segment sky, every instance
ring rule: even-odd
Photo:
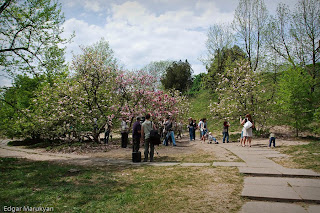
[[[68,51],[73,50],[75,54],[79,53],[79,44],[84,45],[89,45],[98,41],[102,37],[109,42],[110,47],[114,50],[116,58],[120,60],[128,70],[138,70],[153,61],[168,60],[183,60],[187,59],[192,66],[195,75],[206,71],[202,63],[199,59],[205,55],[206,48],[205,43],[209,26],[215,23],[227,22],[231,22],[233,18],[233,13],[237,4],[237,0],[198,1],[192,0],[145,0],[129,1],[79,0],[65,1],[61,0],[62,8],[67,20],[63,26],[65,30],[65,34],[70,35],[74,30],[76,36],[73,43],[68,46]],[[66,59],[69,60],[72,56],[68,54]]]
[[[130,1],[124,0],[58,0],[61,4],[65,19],[63,37],[68,37],[75,31],[75,37],[72,43],[67,45],[66,56],[66,60],[70,62],[74,54],[81,54],[80,46],[86,46],[94,44],[103,38],[108,42],[116,57],[127,70],[139,70],[148,64],[153,61],[168,60],[188,60],[192,67],[195,75],[207,71],[200,59],[205,58],[207,49],[206,48],[207,33],[210,26],[219,23],[232,23],[234,12],[238,4],[238,0],[134,0]],[[270,13],[274,12],[279,2],[283,2],[289,5],[294,4],[298,0],[264,0]],[[9,85],[11,80],[2,78],[0,81],[0,85]]]
[[[115,53],[115,55],[128,70],[138,70],[153,61],[168,60],[188,60],[194,70],[194,74],[198,74],[206,71],[205,67],[200,59],[205,58],[207,49],[206,48],[207,33],[210,26],[217,23],[232,23],[234,12],[238,4],[238,0],[135,0],[131,1],[121,0],[60,0],[66,20],[63,26],[65,31],[64,36],[70,35],[74,31],[76,36],[73,40],[73,43],[67,46],[67,62],[72,59],[71,50],[75,54],[81,53],[78,45],[90,45],[98,41],[103,37],[109,44]],[[291,4],[297,1],[287,0],[264,0],[269,11],[275,11],[279,2],[283,2],[287,4]]]

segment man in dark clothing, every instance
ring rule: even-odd
[[[140,117],[137,117],[136,121],[133,125],[132,135],[133,141],[133,152],[138,152],[140,147],[141,131]]]
[[[111,121],[108,121],[107,119],[107,124],[105,126],[105,135],[104,140],[105,144],[108,144],[110,134],[111,130]]]
[[[128,143],[128,132],[129,128],[126,121],[126,118],[123,117],[122,119],[121,126],[121,146],[122,148],[126,148]]]
[[[149,146],[150,148],[150,162],[154,161],[153,160],[154,154],[154,145],[152,142],[151,144],[150,135],[151,130],[155,130],[156,129],[154,124],[150,121],[151,117],[150,114],[147,114],[145,118],[147,119],[142,123],[141,130],[141,137],[142,141],[144,141],[145,148],[144,157],[144,162],[147,162],[149,153]]]

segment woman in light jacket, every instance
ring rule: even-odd
[[[254,124],[252,120],[252,118],[250,114],[248,114],[244,117],[246,118],[241,122],[241,125],[245,126],[245,125],[249,120],[252,124],[252,126],[251,127],[246,129],[244,126],[242,132],[243,130],[244,143],[245,145],[245,141],[249,141],[248,142],[249,147],[251,147],[251,143],[253,134],[252,132],[252,128],[254,128]]]

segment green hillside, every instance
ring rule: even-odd
[[[212,132],[216,137],[221,138],[222,136],[222,127],[224,120],[220,120],[216,119],[213,118],[210,112],[210,102],[214,101],[218,98],[215,95],[211,94],[209,90],[202,90],[197,94],[196,94],[189,98],[190,104],[190,110],[189,115],[194,119],[196,119],[197,123],[198,123],[201,118],[207,118],[208,130]],[[230,131],[232,132],[236,132],[241,131],[241,127],[238,120],[232,121],[234,120],[230,121],[229,121],[231,125],[230,127]]]

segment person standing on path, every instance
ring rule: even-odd
[[[133,125],[132,133],[133,143],[133,152],[138,152],[140,147],[141,131],[140,117],[137,117],[136,121]]]
[[[173,127],[173,122],[174,122],[172,117],[168,117],[167,120],[166,125],[165,123],[165,128],[167,132],[167,134],[165,140],[163,142],[164,145],[168,146],[168,142],[170,136],[173,144],[173,146],[177,146],[176,145],[174,134]]]
[[[180,136],[180,140],[182,137],[182,127],[183,125],[181,121],[180,120],[177,124],[177,140]]]
[[[202,128],[203,124],[203,120],[201,118],[198,124],[198,128],[200,132],[200,141],[202,138],[203,132]]]
[[[222,130],[223,136],[223,143],[225,143],[225,138],[227,141],[228,144],[229,142],[229,136],[228,129],[230,125],[228,121],[226,119],[223,124],[223,132]]]
[[[270,148],[272,143],[273,143],[273,147],[275,147],[275,139],[276,141],[275,135],[272,131],[270,134],[269,146]]]
[[[144,152],[144,162],[147,162],[148,160],[148,155],[150,154],[150,162],[154,161],[153,160],[154,154],[154,145],[150,140],[150,134],[151,130],[156,129],[155,126],[150,120],[151,117],[150,114],[147,114],[145,118],[146,120],[142,123],[141,134],[141,138],[144,142],[145,151]],[[150,148],[150,153],[149,151],[149,146]]]
[[[190,139],[191,142],[194,138],[194,130],[193,119],[191,118],[189,118],[188,121],[189,122],[188,125]]]
[[[108,121],[107,122],[105,126],[105,130],[104,143],[107,144],[108,144],[109,140],[109,138],[111,130],[111,121],[106,120]]]
[[[252,129],[254,128],[254,124],[252,120],[252,118],[250,114],[247,114],[241,124],[244,126],[243,131],[244,140],[248,141],[249,148],[250,146],[251,148],[252,135],[253,137]],[[245,124],[248,122],[251,122],[252,125],[248,128],[245,128]]]
[[[121,124],[121,146],[122,148],[126,148],[128,143],[128,132],[129,128],[127,124],[126,120],[123,116]]]
[[[241,133],[240,142],[240,146],[244,147],[245,145],[245,141],[246,143],[245,138],[243,135],[245,130],[245,129],[243,126]],[[245,124],[246,120],[247,119],[242,120],[242,118],[240,115],[240,124],[241,126],[243,121]]]
[[[206,118],[204,118],[202,119],[202,123],[200,127],[200,128],[202,132],[202,134],[201,141],[202,139],[205,143],[205,140],[207,132],[207,125]]]
[[[164,135],[163,130],[164,132],[163,121],[161,118],[158,123],[158,127],[161,140],[162,140],[164,136],[162,135]]]
[[[193,140],[195,140],[196,133],[197,125],[196,120],[193,120],[193,128],[194,126],[193,135]]]

